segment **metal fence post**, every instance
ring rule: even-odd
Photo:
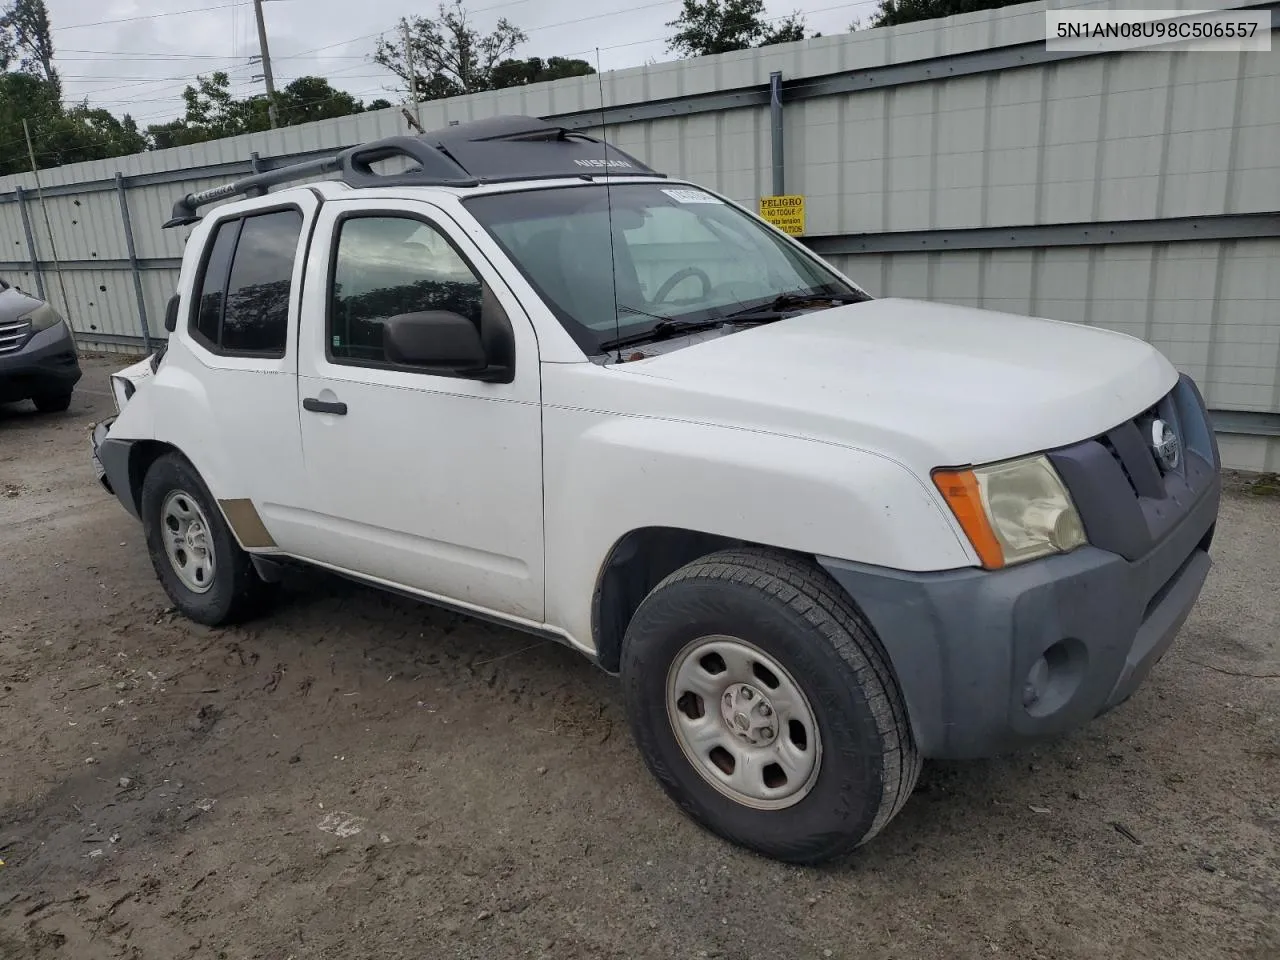
[[[772,173],[773,195],[778,196],[785,195],[783,119],[782,88],[782,75],[780,71],[773,71],[770,75],[769,87],[770,91],[771,135],[772,143]]]
[[[115,177],[115,184],[120,208],[128,258],[130,264],[137,305],[137,309],[144,341],[144,346],[148,353],[152,351],[152,344],[144,298],[139,262],[136,251],[123,174],[117,170]]]
[[[15,190],[26,241],[29,257],[35,279],[38,297],[42,300],[46,299],[43,278],[39,262],[24,191],[23,187],[15,185]]]

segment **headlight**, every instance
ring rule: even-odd
[[[1087,542],[1082,523],[1066,489],[1051,463],[1043,455],[962,471],[935,471],[934,480],[987,570],[996,569],[1055,553],[1066,552]]]
[[[47,329],[62,321],[62,317],[47,303],[40,306],[30,313],[20,319],[28,321],[31,325],[32,333]]]

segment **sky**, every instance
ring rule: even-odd
[[[182,112],[181,91],[195,74],[226,69],[237,97],[263,91],[260,66],[250,61],[259,51],[251,0],[46,0],[53,26],[56,58],[67,102],[88,101],[118,114],[131,113],[141,126],[172,119]],[[265,0],[264,13],[277,89],[299,76],[321,75],[365,102],[381,96],[398,103],[394,76],[369,60],[380,35],[394,30],[400,17],[435,11],[433,0]],[[675,58],[666,50],[667,22],[678,15],[681,0],[598,0],[594,5],[575,0],[463,0],[473,22],[483,33],[503,17],[528,34],[528,42],[516,51],[517,57],[566,55],[596,62],[596,47],[604,71]],[[774,19],[796,10],[805,13],[808,30],[828,34],[844,32],[853,19],[869,20],[876,0],[766,0],[766,16]]]

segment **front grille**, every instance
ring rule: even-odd
[[[1133,479],[1126,466],[1123,459],[1110,439],[1108,435],[1101,435],[1097,440],[1119,467],[1125,479],[1133,493],[1137,495],[1138,491]]]
[[[0,323],[0,354],[6,354],[15,352],[24,346],[31,333],[31,323],[25,320]]]
[[[1132,560],[1144,555],[1175,528],[1212,484],[1218,468],[1218,455],[1208,417],[1198,391],[1190,380],[1183,376],[1173,390],[1154,405],[1096,438],[1049,453],[1077,507],[1091,543]],[[1170,425],[1183,444],[1180,460],[1172,469],[1161,467],[1151,441],[1153,423],[1158,417]]]

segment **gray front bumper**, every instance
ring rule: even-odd
[[[111,481],[107,476],[106,469],[101,459],[100,452],[103,443],[115,418],[112,417],[94,424],[91,433],[92,463],[98,480],[108,492],[113,492]]]
[[[69,394],[82,376],[73,337],[66,323],[62,322],[32,334],[20,350],[0,355],[0,402],[10,402],[28,399],[35,396]]]
[[[858,604],[883,642],[903,692],[917,744],[925,757],[958,759],[991,756],[1030,741],[1076,728],[1129,697],[1167,650],[1198,597],[1211,563],[1207,551],[1217,516],[1221,488],[1217,476],[1169,535],[1137,561],[1092,546],[993,573],[974,569],[914,574],[823,558],[819,561]]]

